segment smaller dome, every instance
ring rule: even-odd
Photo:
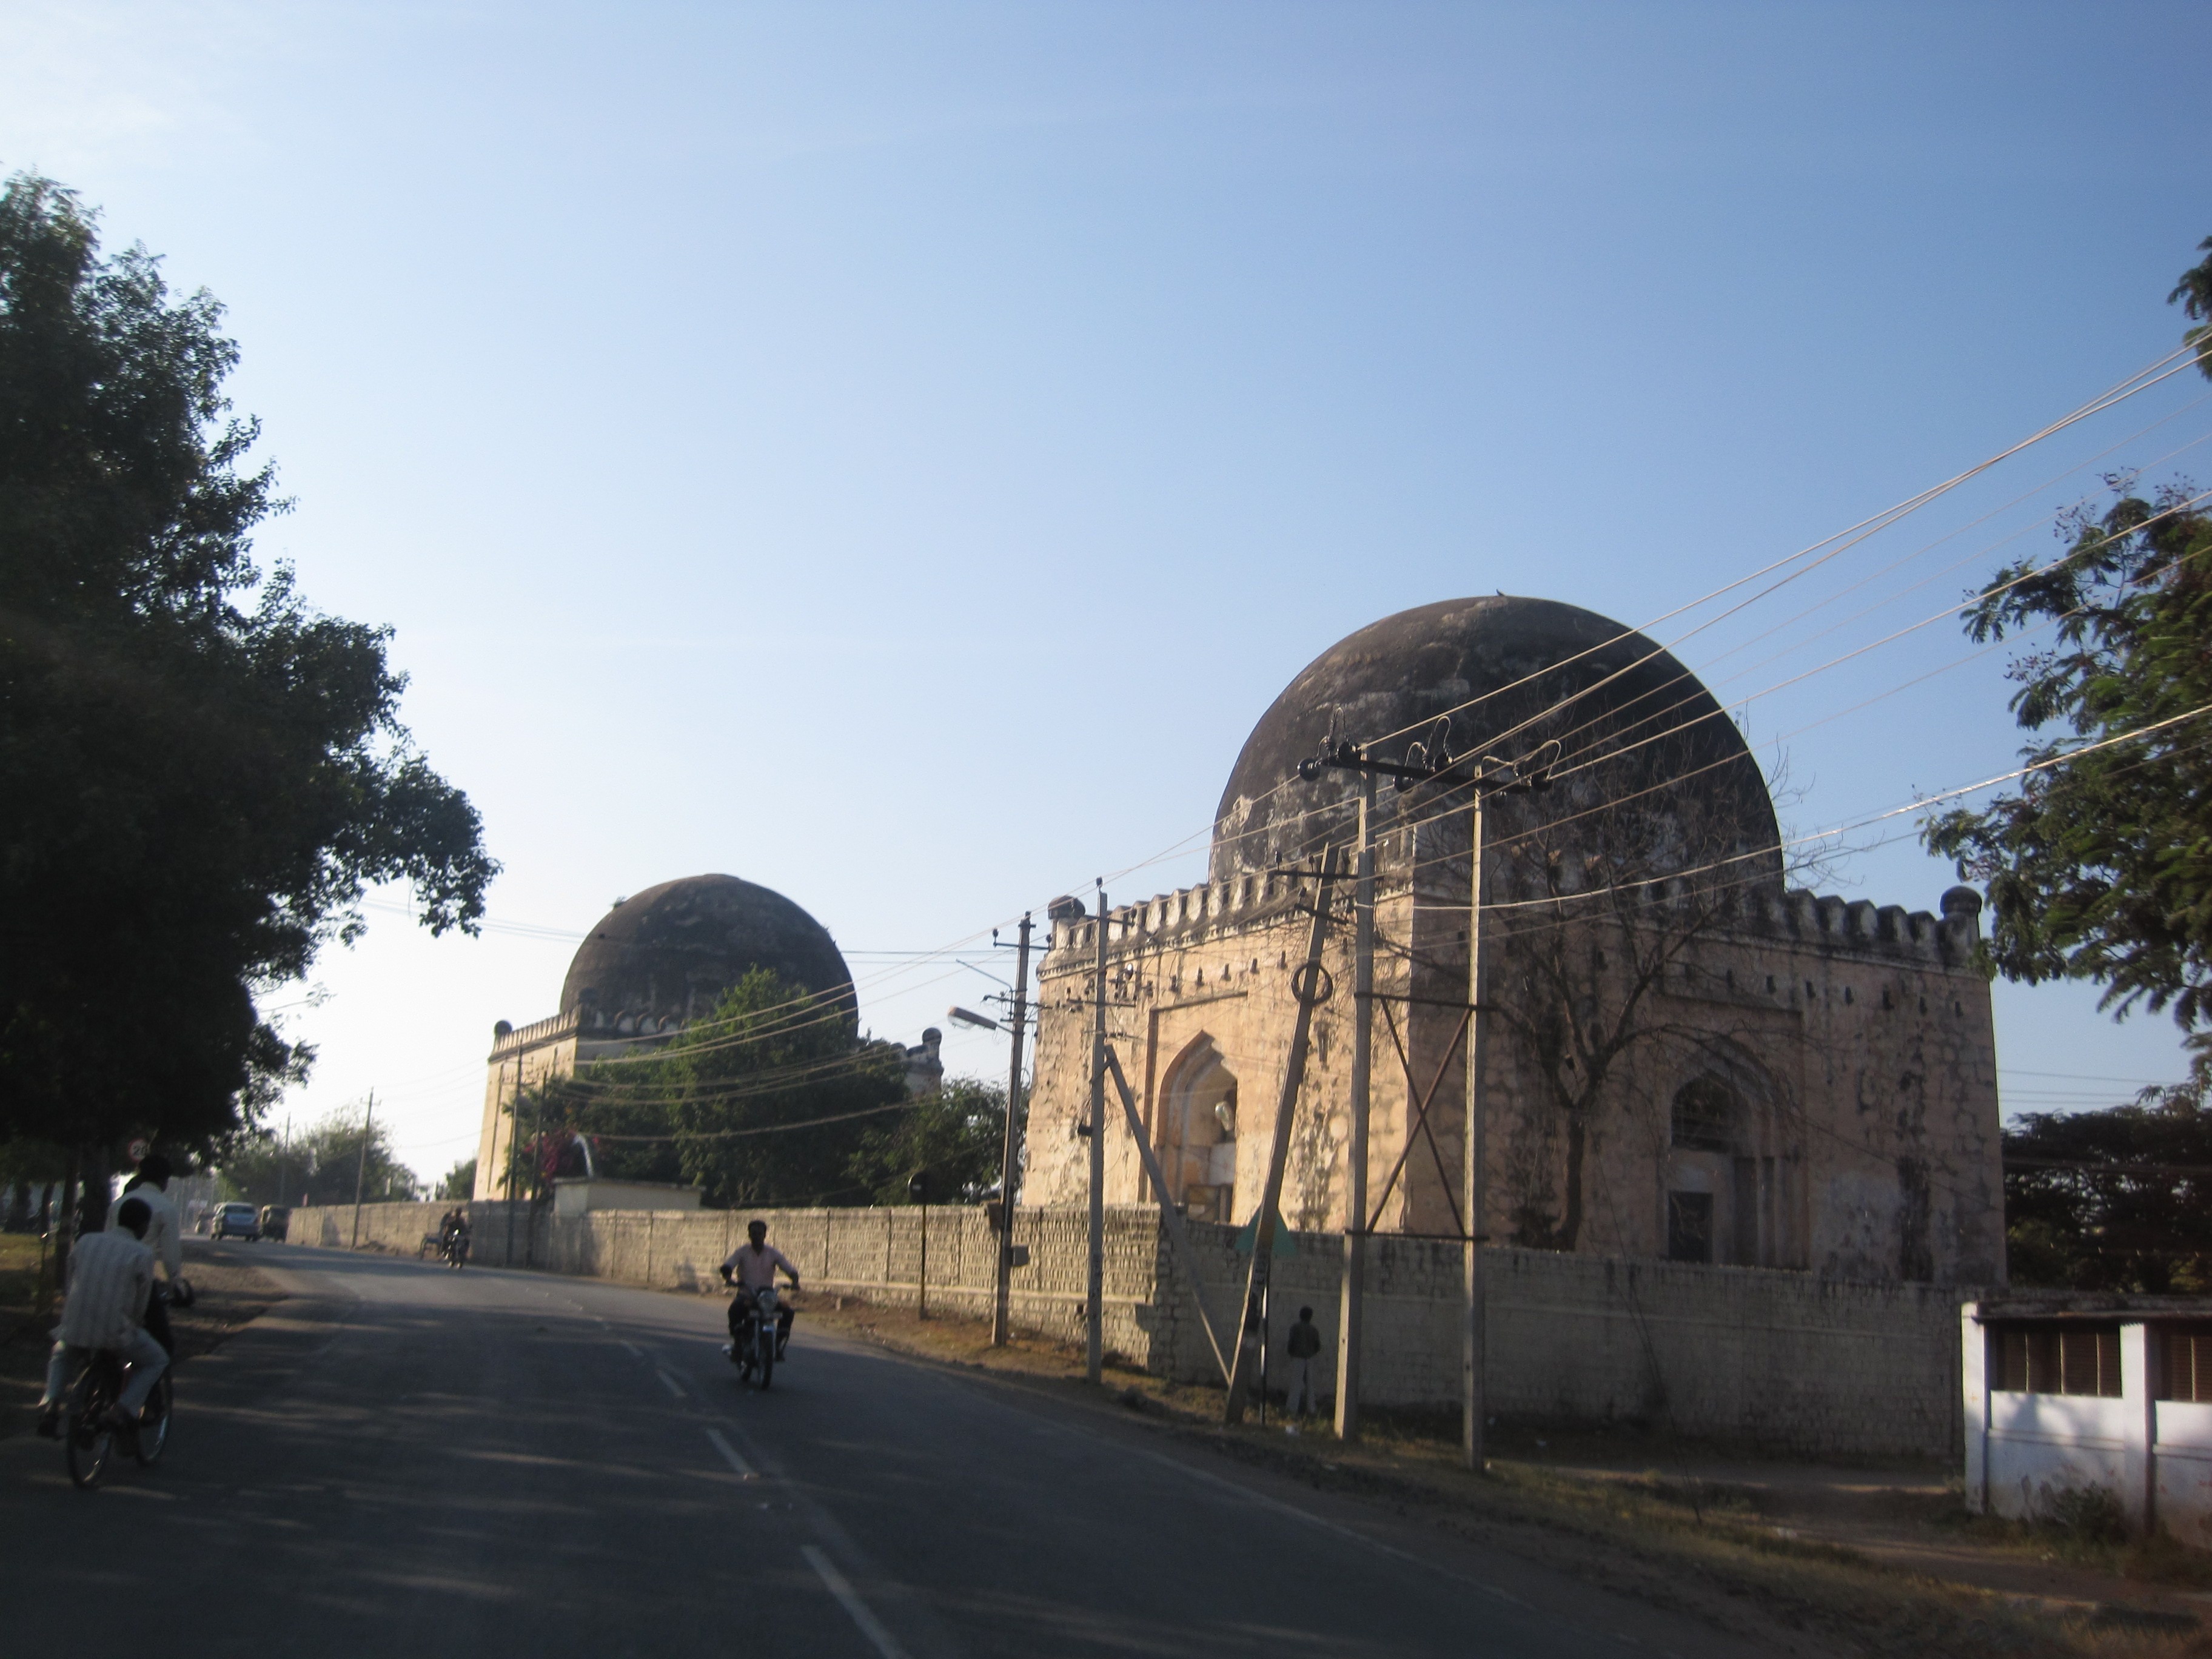
[[[713,874],[682,878],[648,888],[617,903],[593,928],[574,957],[561,994],[563,1015],[588,1006],[605,1023],[625,1019],[635,1031],[708,1014],[724,992],[755,967],[767,968],[785,981],[816,994],[853,999],[851,975],[829,932],[802,908],[773,890],[728,875]]]

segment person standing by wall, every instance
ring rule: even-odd
[[[1300,1308],[1298,1317],[1288,1332],[1287,1352],[1291,1366],[1286,1405],[1294,1416],[1303,1419],[1319,1408],[1313,1378],[1313,1364],[1322,1348],[1321,1334],[1313,1322],[1313,1310],[1309,1306]]]

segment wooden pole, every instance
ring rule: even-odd
[[[86,1159],[82,1144],[71,1144],[63,1182],[48,1222],[47,1232],[52,1242],[52,1279],[47,1291],[65,1296],[69,1286],[68,1268],[76,1215],[78,1187]]]
[[[1024,913],[1020,924],[1016,978],[1012,1009],[1012,1054],[1006,1098],[1007,1118],[1002,1157],[1000,1194],[1001,1227],[999,1237],[991,1342],[994,1346],[1005,1346],[1010,1338],[1011,1272],[1012,1267],[1016,1190],[1018,1181],[1021,1151],[1023,1093],[1023,1054],[1026,1012],[1026,981],[1032,928],[1031,915]]]
[[[1287,1160],[1295,1110],[1306,1064],[1313,1009],[1324,999],[1322,957],[1334,879],[1334,854],[1324,850],[1308,952],[1291,984],[1298,1008],[1271,1138],[1267,1170],[1254,1223],[1254,1247],[1240,1329],[1233,1356],[1224,1421],[1231,1426],[1242,1421],[1253,1371],[1251,1344],[1261,1334],[1265,1292],[1271,1273],[1276,1214]]]
[[[1106,1061],[1123,1109],[1125,1122],[1138,1148],[1145,1169],[1158,1200],[1164,1224],[1201,1325],[1226,1384],[1233,1372],[1205,1305],[1199,1266],[1180,1207],[1170,1198],[1167,1181],[1142,1126],[1134,1096],[1114,1051],[1109,1046]]]
[[[1376,798],[1376,773],[1365,771],[1358,811],[1355,900],[1355,998],[1346,1202],[1346,1210],[1334,1414],[1334,1429],[1340,1440],[1358,1438],[1367,1224],[1368,1151],[1370,1109],[1375,920],[1373,822]]]

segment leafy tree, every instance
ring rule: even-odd
[[[525,1094],[520,1104],[526,1156],[535,1184],[561,1168],[570,1136],[587,1138],[600,1172],[637,1179],[684,1180],[699,1183],[714,1207],[822,1203],[866,1191],[849,1171],[862,1139],[905,1097],[904,1053],[895,1045],[860,1038],[849,1000],[810,995],[757,967],[725,993],[714,1012],[657,1051],[581,1066],[574,1076]]]
[[[435,1197],[441,1200],[467,1200],[474,1195],[477,1159],[472,1156],[467,1159],[456,1163],[439,1184]]]
[[[2196,347],[2199,368],[2209,377],[2212,377],[2212,257],[2185,272],[2168,297],[2168,304],[2181,303],[2186,314],[2198,325],[2185,331],[2184,342]],[[2199,251],[2212,256],[2212,237],[2206,238],[2199,246]]]
[[[2123,1014],[2139,1005],[2171,1014],[2191,1036],[2202,1070],[2212,995],[2212,757],[2197,712],[2212,703],[2212,662],[2202,647],[2212,628],[2212,517],[2197,509],[2186,486],[2167,485],[2144,499],[2116,479],[2118,500],[2100,518],[2075,517],[2069,552],[2046,566],[2020,562],[2002,571],[1969,611],[1967,631],[1978,641],[2050,624],[2053,643],[2016,661],[2012,705],[2021,726],[2042,736],[2021,752],[2039,769],[1987,805],[1942,813],[1923,831],[1930,848],[1955,860],[1961,877],[1986,884],[1994,916],[1988,951],[1997,970],[2017,981],[2085,979],[2105,985],[2104,1006]]]
[[[2028,1116],[2004,1134],[2009,1275],[2021,1285],[2162,1294],[2212,1291],[2212,1117],[2189,1090],[2154,1091],[2143,1102],[2108,1110]]]
[[[1005,1088],[969,1079],[948,1081],[937,1094],[916,1101],[909,1111],[864,1135],[849,1164],[850,1175],[879,1201],[894,1205],[915,1201],[910,1184],[916,1175],[923,1178],[928,1202],[976,1201],[997,1185],[1001,1173],[1006,1110]]]
[[[51,180],[18,174],[0,192],[0,794],[11,802],[0,845],[0,1139],[31,1136],[87,1149],[97,1162],[132,1131],[204,1150],[247,1125],[313,1059],[258,1013],[256,994],[302,975],[322,944],[358,934],[365,885],[403,878],[412,884],[424,926],[473,930],[495,866],[483,851],[477,813],[416,753],[397,713],[405,680],[386,660],[390,632],[314,611],[283,566],[264,572],[249,560],[252,531],[281,507],[270,466],[249,461],[258,426],[233,416],[222,386],[239,355],[205,292],[175,298],[143,247],[102,258],[94,214]]]
[[[338,1109],[311,1129],[282,1139],[260,1132],[235,1139],[218,1167],[225,1195],[257,1204],[330,1205],[353,1203],[358,1178],[364,1200],[374,1203],[416,1198],[422,1185],[412,1170],[396,1159],[386,1124],[376,1122],[369,1129],[365,1173],[362,1160],[363,1110],[358,1104]]]
[[[2189,1036],[2200,1087],[2212,1081],[2212,764],[2203,714],[2212,701],[2212,522],[2191,486],[2174,483],[2140,495],[2129,477],[2112,477],[2114,501],[2100,517],[2079,511],[2067,520],[2068,553],[2044,566],[2026,560],[2003,568],[1966,610],[1966,629],[1977,642],[2049,627],[2051,642],[2014,663],[2012,708],[2021,728],[2039,735],[2021,753],[2036,768],[2011,794],[1937,816],[1923,831],[1929,848],[1954,860],[1962,878],[1986,884],[1993,915],[1989,957],[1998,973],[2026,982],[2073,977],[2106,987],[2102,1005],[2121,1018],[2137,1006],[2170,1014]],[[2212,258],[2174,290],[2193,319],[2212,314]],[[2191,329],[2203,372],[2212,378],[2212,332]]]

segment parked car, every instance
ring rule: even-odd
[[[242,1202],[227,1202],[217,1206],[214,1212],[210,1236],[216,1240],[233,1237],[255,1242],[262,1237],[258,1216],[253,1206]]]
[[[263,1206],[258,1216],[258,1233],[261,1239],[279,1242],[287,1241],[290,1208],[278,1204]]]

